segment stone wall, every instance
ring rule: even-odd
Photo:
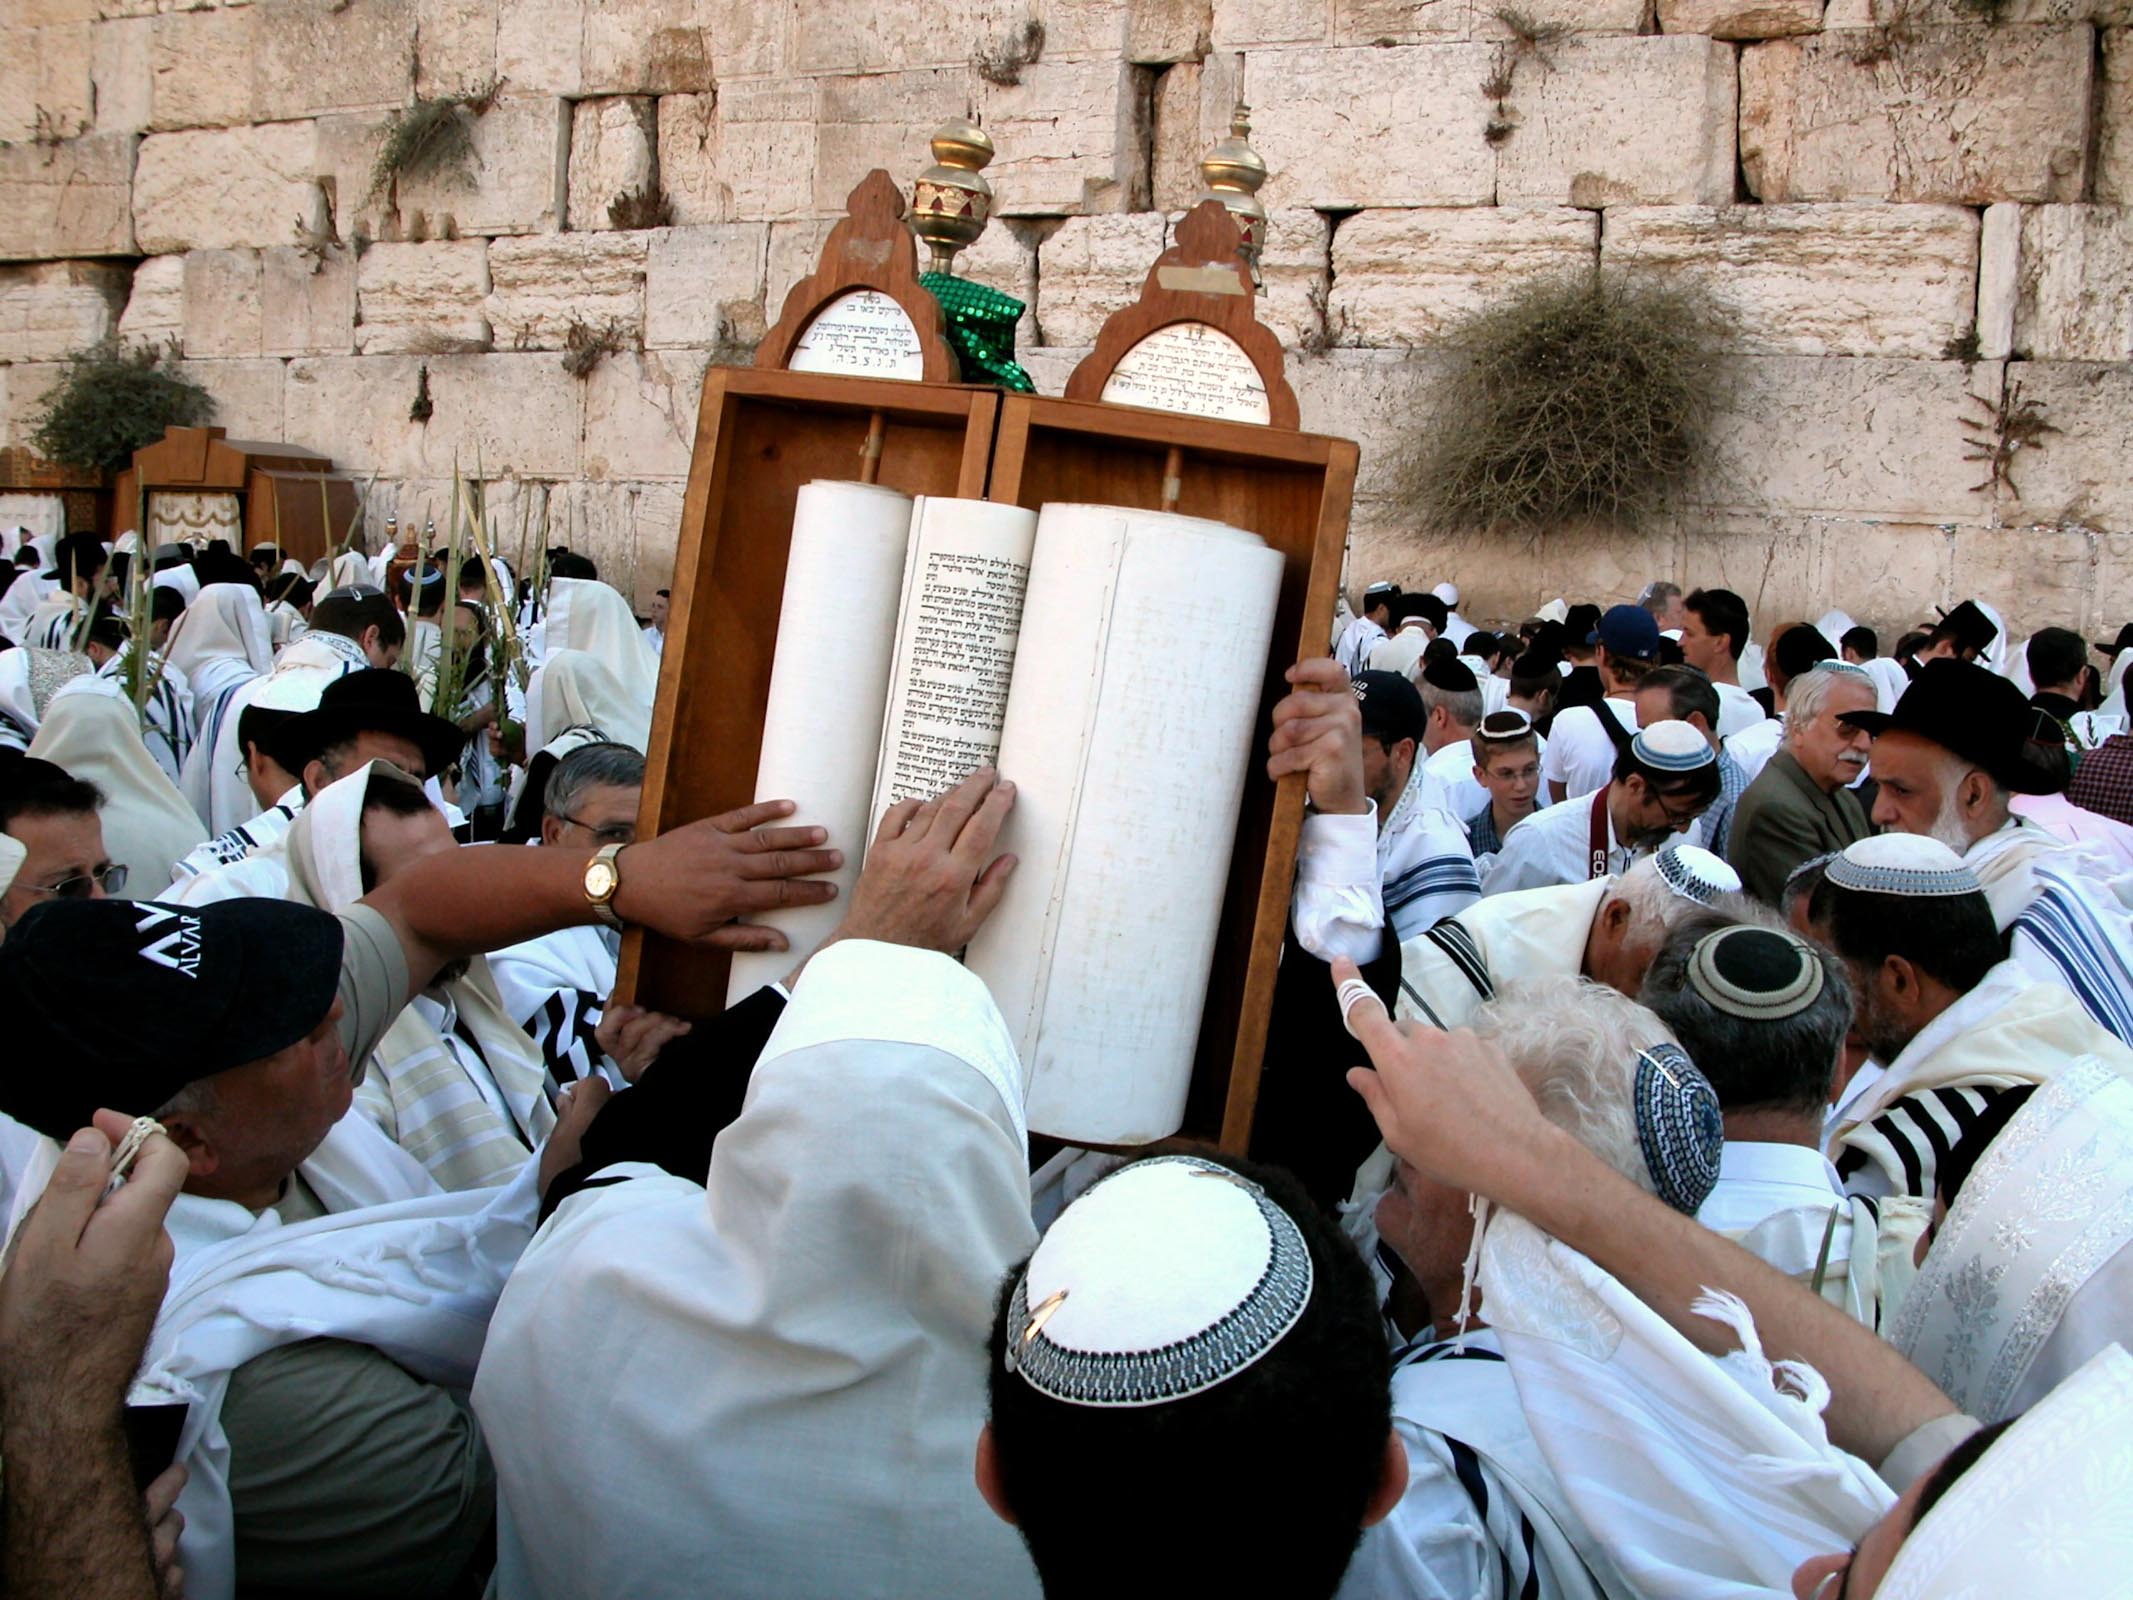
[[[454,466],[489,477],[500,514],[592,551],[609,574],[648,593],[669,571],[703,371],[746,358],[862,173],[879,164],[907,182],[934,123],[974,105],[997,142],[998,220],[964,266],[1028,301],[1023,354],[1043,390],[1055,393],[1194,195],[1196,158],[1225,130],[1242,63],[1273,214],[1262,315],[1286,339],[1306,424],[1364,444],[1349,579],[1458,580],[1474,615],[1517,616],[1555,593],[1625,598],[1655,576],[1740,588],[1767,622],[1841,603],[1886,627],[1973,592],[2030,626],[2114,629],[2133,605],[2133,0],[1528,0],[1516,20],[1487,0],[284,0],[180,8],[171,0],[12,0],[0,38],[0,442],[17,442],[62,354],[105,335],[175,343],[234,435],[289,438],[376,479],[372,517],[442,514]],[[1420,536],[1403,493],[1448,323],[1525,275],[1628,262],[1708,280],[1737,313],[1736,386],[1697,509],[1633,532],[1566,527],[1538,540]],[[374,190],[371,170],[394,113],[414,101],[493,89],[464,170]],[[2017,397],[2051,427],[1997,482],[1983,459]],[[656,180],[673,204],[671,227],[616,229],[609,205]],[[559,360],[573,329],[610,330],[622,347],[579,380]],[[432,417],[408,420],[425,369]],[[1035,20],[1042,50],[1016,64]]]

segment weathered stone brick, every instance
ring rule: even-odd
[[[262,353],[269,356],[348,354],[353,350],[357,296],[357,262],[353,250],[345,246],[310,249],[276,247],[261,251],[262,287]]]
[[[1403,44],[1434,41],[1457,42],[1469,39],[1473,30],[1473,0],[1333,0],[1332,42],[1343,45]]]
[[[257,8],[251,115],[258,120],[283,120],[329,111],[398,106],[406,101],[412,87],[417,14],[415,0],[362,0],[362,4],[337,4],[335,0],[281,0]]]
[[[1584,35],[1635,34],[1643,30],[1649,9],[1643,0],[1529,0],[1528,4],[1515,7],[1500,6],[1495,0],[1473,0],[1471,7],[1471,38],[1482,39],[1516,37],[1516,32],[1503,13],[1517,12],[1521,26],[1532,23],[1542,29],[1568,29]]]
[[[868,73],[949,64],[963,71],[980,51],[999,48],[1016,37],[1034,9],[1022,0],[939,0],[926,4],[886,4],[856,10],[843,0],[793,0],[790,28],[793,69],[810,73]]]
[[[611,228],[610,205],[628,191],[642,191],[655,178],[656,102],[647,97],[619,97],[577,102],[573,108],[569,160],[568,224],[575,230]]]
[[[128,297],[118,324],[118,332],[127,343],[162,345],[173,339],[182,337],[184,302],[184,258],[178,254],[147,258],[134,271]]]
[[[2021,399],[2034,405],[2044,421],[2057,430],[2017,455],[2011,469],[2018,494],[2002,506],[2008,522],[2069,522],[2116,533],[2133,532],[2133,478],[2124,465],[2133,457],[2133,367],[2125,363],[2019,362],[2008,365],[2009,388],[2019,383]],[[2123,610],[2125,590],[2119,589],[2110,598]],[[1982,476],[1983,464],[1973,464],[1973,471]]]
[[[313,175],[317,144],[314,125],[308,121],[154,134],[141,141],[132,194],[135,233],[141,248],[151,252],[289,243],[299,230],[323,226],[323,200]]]
[[[1998,0],[1992,19],[1995,25],[2092,23],[2105,24],[2133,22],[2133,5],[2126,0]],[[1979,20],[1979,7],[1970,0],[1906,0],[1902,15],[1913,26],[1975,25]],[[1866,29],[1888,22],[1896,13],[1889,0],[1830,0],[1823,25],[1828,30]]]
[[[279,441],[285,438],[308,447],[309,441],[285,432],[284,387],[284,363],[274,359],[184,360],[175,371],[207,389],[215,404],[212,422],[227,429],[231,438]]]
[[[37,28],[0,26],[0,140],[72,139],[90,130],[95,121],[93,80],[94,26],[86,22]]]
[[[126,299],[130,275],[124,267],[104,263],[54,262],[0,268],[0,362],[33,362],[59,359],[106,339],[114,330]]]
[[[2079,199],[2084,183],[2092,52],[2088,28],[1973,27],[1922,29],[1883,59],[1870,34],[1857,31],[1751,45],[1743,52],[1741,71],[1741,158],[1749,189],[1765,202],[1844,199],[1981,203],[2003,200],[2053,201]]]
[[[259,357],[262,353],[262,290],[259,252],[249,249],[192,251],[184,259],[184,301],[183,346],[189,359]]]
[[[136,139],[131,135],[92,135],[55,145],[17,145],[0,148],[0,213],[8,222],[0,231],[0,260],[134,254],[135,246],[130,202]]]
[[[1126,59],[1141,64],[1196,63],[1205,52],[1212,37],[1212,0],[1130,0],[1126,7]],[[1059,8],[1062,13],[1101,9],[1070,4]],[[1103,53],[1092,45],[1089,53]]]
[[[2041,360],[2114,361],[2133,359],[2133,223],[2124,207],[2094,205],[2023,207],[2020,226],[2019,285],[2012,347],[2026,358]]]
[[[2102,32],[2101,86],[2098,97],[2095,199],[2104,203],[2133,204],[2133,29],[2111,28]]]
[[[449,480],[456,462],[471,476],[478,461],[485,473],[567,477],[577,472],[583,389],[561,376],[553,352],[300,358],[287,364],[286,436],[349,464],[377,470],[383,477]],[[423,367],[428,368],[432,415],[427,425],[410,422],[408,412]]]
[[[645,344],[657,348],[701,348],[759,341],[766,327],[763,304],[767,227],[761,223],[733,223],[673,228],[652,233],[645,271],[644,298]]]
[[[1134,209],[1150,204],[1145,188],[1148,129],[1139,109],[1136,76],[1130,65],[1113,58],[1075,62],[1042,61],[1024,70],[1016,86],[988,85],[983,98],[984,117],[1002,153],[986,171],[996,191],[997,215],[1046,215]],[[917,153],[924,156],[927,142],[921,136]]]
[[[99,23],[94,34],[92,62],[95,131],[109,133],[131,133],[146,128],[153,114],[153,79],[154,18],[145,16],[121,18]]]
[[[1256,305],[1258,320],[1271,329],[1287,348],[1321,336],[1327,299],[1331,220],[1324,212],[1292,207],[1270,215],[1260,262],[1262,293]]]
[[[1977,331],[1981,356],[2002,360],[2013,352],[2018,303],[2020,296],[2021,206],[2012,202],[2000,202],[1985,208],[1980,232]]]
[[[569,103],[549,98],[504,97],[479,116],[465,111],[471,151],[467,159],[418,175],[398,174],[383,193],[372,189],[375,164],[392,119],[385,113],[354,113],[319,118],[318,171],[333,180],[340,234],[396,241],[556,231],[564,216],[569,130]]]
[[[2016,642],[2043,627],[2070,627],[2086,637],[2110,637],[2124,620],[2115,604],[2107,606],[2096,582],[2100,536],[2084,527],[2029,526],[1964,529],[1952,540],[1952,597],[1978,598],[2000,609]]]
[[[501,238],[490,243],[487,260],[491,291],[485,308],[497,345],[512,349],[562,349],[574,322],[599,330],[614,327],[626,342],[637,343],[644,329],[647,232],[605,232]]]
[[[498,78],[499,0],[416,0],[417,53],[415,90],[420,97],[431,98],[477,93]],[[513,80],[515,88],[530,92],[542,86]]]
[[[1171,66],[1159,76],[1152,99],[1150,142],[1151,207],[1165,212],[1187,210],[1202,186],[1198,165],[1212,141],[1202,137],[1202,67],[1196,62]]]
[[[767,80],[729,84],[716,95],[669,95],[660,101],[658,155],[662,187],[673,201],[677,224],[806,216],[813,213],[818,144],[816,87],[811,80]],[[843,195],[838,195],[836,211],[843,210]]]
[[[1608,212],[1604,259],[1702,279],[1734,314],[1741,348],[1767,353],[1937,357],[1972,325],[1977,301],[1978,217],[1965,207],[1837,205],[1628,208]]]
[[[968,102],[971,74],[960,68],[921,70],[818,80],[815,138],[816,155],[811,210],[823,214],[842,214],[850,191],[871,170],[881,166],[898,175],[925,164],[931,131],[951,111],[960,112]],[[722,159],[730,163],[744,157],[737,141],[746,137],[733,128],[721,104],[722,119],[727,121]],[[997,191],[1000,160],[987,169]]]
[[[1324,0],[1218,0],[1213,9],[1213,43],[1218,50],[1226,52],[1266,45],[1324,43],[1332,37],[1332,7]]]
[[[780,320],[788,294],[800,281],[812,274],[834,222],[831,218],[771,222],[769,226],[765,274],[765,313],[767,322],[773,324]]]
[[[251,115],[254,42],[260,7],[173,12],[154,18],[150,57],[153,83],[149,127],[159,130],[232,125],[248,121]]]
[[[638,95],[704,91],[712,88],[715,41],[712,30],[699,20],[695,0],[589,0],[585,11],[582,91],[597,95]]]
[[[1594,265],[1598,247],[1598,225],[1591,213],[1565,208],[1476,207],[1362,211],[1343,220],[1333,236],[1333,278],[1328,310],[1328,332],[1336,344],[1395,347],[1428,342],[1520,280]]]
[[[994,219],[975,243],[957,255],[955,270],[959,275],[995,288],[1021,301],[1025,309],[1017,324],[1017,346],[1036,342],[1037,257],[1040,241],[1051,231],[1055,224]],[[921,271],[928,269],[930,256],[922,241],[918,249]]]
[[[1575,38],[1552,48],[1552,65],[1537,73],[1530,62],[1516,71],[1509,101],[1514,132],[1497,148],[1497,202],[1597,207],[1630,204],[1717,204],[1732,200],[1735,173],[1736,73],[1733,49],[1720,42],[1696,36]]]
[[[583,92],[585,16],[589,0],[498,0],[495,42],[495,72],[518,93],[575,97]]]
[[[1068,218],[1039,248],[1037,322],[1044,345],[1077,346],[1093,344],[1105,318],[1136,300],[1149,266],[1165,247],[1166,219],[1158,212]]]
[[[588,479],[684,479],[689,471],[702,383],[709,356],[702,350],[673,349],[652,351],[623,351],[603,360],[585,380],[584,426],[580,470]]]
[[[357,265],[358,324],[354,344],[359,353],[433,353],[483,350],[489,345],[492,331],[483,310],[490,287],[486,240],[453,242],[374,244],[364,251]]]
[[[1659,0],[1657,15],[1663,33],[1697,33],[1730,40],[1752,40],[1813,33],[1824,27],[1824,0]]]

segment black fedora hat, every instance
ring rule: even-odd
[[[299,774],[321,752],[360,733],[373,732],[403,737],[421,748],[428,776],[440,775],[459,755],[468,737],[452,721],[422,711],[415,682],[403,672],[370,667],[346,674],[324,688],[316,709],[294,715],[268,733],[267,752],[289,772]]]
[[[1986,772],[2010,791],[2026,794],[2051,794],[2065,789],[2069,774],[2064,748],[2064,732],[2054,720],[2028,703],[2014,683],[1974,663],[1941,657],[1925,663],[1890,713],[1863,711],[1839,714],[1838,721],[1877,736],[1889,731],[1909,732],[1940,746]]]
[[[2133,648],[2133,622],[2121,626],[2115,639],[2110,641],[2093,641],[2094,649],[2115,661],[2118,654],[2128,648]]]

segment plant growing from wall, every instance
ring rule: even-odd
[[[1008,34],[980,47],[973,55],[972,65],[979,77],[997,86],[1011,87],[1020,86],[1022,70],[1040,60],[1046,40],[1045,24],[1033,17]]]
[[[169,368],[179,353],[176,346],[128,349],[109,339],[70,355],[34,420],[30,440],[39,453],[57,463],[95,471],[115,470],[128,465],[135,451],[162,438],[169,426],[198,426],[212,416],[214,401],[204,388]]]
[[[665,195],[658,176],[654,173],[643,186],[624,190],[609,203],[608,212],[611,227],[620,230],[638,230],[669,227],[673,222],[674,212],[671,198]]]
[[[392,115],[372,167],[368,199],[373,205],[394,198],[400,181],[464,170],[473,157],[472,122],[492,108],[501,86],[494,80],[472,93],[419,100]]]
[[[1523,284],[1453,329],[1445,338],[1453,369],[1439,390],[1416,461],[1417,484],[1428,520],[1439,529],[1496,528],[1542,531],[1568,520],[1594,519],[1630,526],[1659,510],[1689,482],[1706,459],[1709,420],[1724,397],[1727,318],[1708,292],[1687,281],[1622,273],[1581,273]]]
[[[591,324],[573,313],[565,334],[565,351],[561,364],[567,374],[581,380],[587,379],[603,359],[626,348],[629,340],[628,330],[621,321],[611,320],[602,325]]]
[[[2062,431],[2046,420],[2042,403],[2025,397],[2019,381],[2009,384],[1997,402],[1973,395],[1968,400],[1984,414],[1965,420],[1981,430],[1981,436],[1965,436],[1965,459],[1988,463],[1988,477],[1972,487],[1978,492],[1991,491],[2003,486],[2019,499],[2020,491],[2012,476],[2013,467],[2020,450],[2042,450],[2046,436]]]
[[[1573,30],[1567,23],[1541,21],[1515,7],[1498,7],[1493,13],[1495,19],[1510,35],[1509,41],[1498,48],[1492,72],[1480,85],[1483,96],[1495,103],[1483,131],[1485,140],[1493,146],[1507,142],[1517,127],[1510,101],[1520,64],[1529,59],[1538,61],[1544,69],[1552,66],[1551,47],[1570,36]]]
[[[425,362],[419,369],[417,392],[410,406],[409,421],[419,424],[427,424],[435,413],[431,394],[428,368]]]

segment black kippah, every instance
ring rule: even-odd
[[[1472,671],[1455,659],[1441,659],[1428,662],[1422,674],[1423,681],[1441,690],[1458,693],[1470,693],[1478,690],[1479,685]]]
[[[1754,926],[1738,925],[1714,932],[1697,943],[1689,964],[1689,980],[1698,993],[1719,1011],[1749,1020],[1781,1020],[1799,1013],[1821,995],[1824,979],[1822,965],[1810,947],[1794,935]]]

